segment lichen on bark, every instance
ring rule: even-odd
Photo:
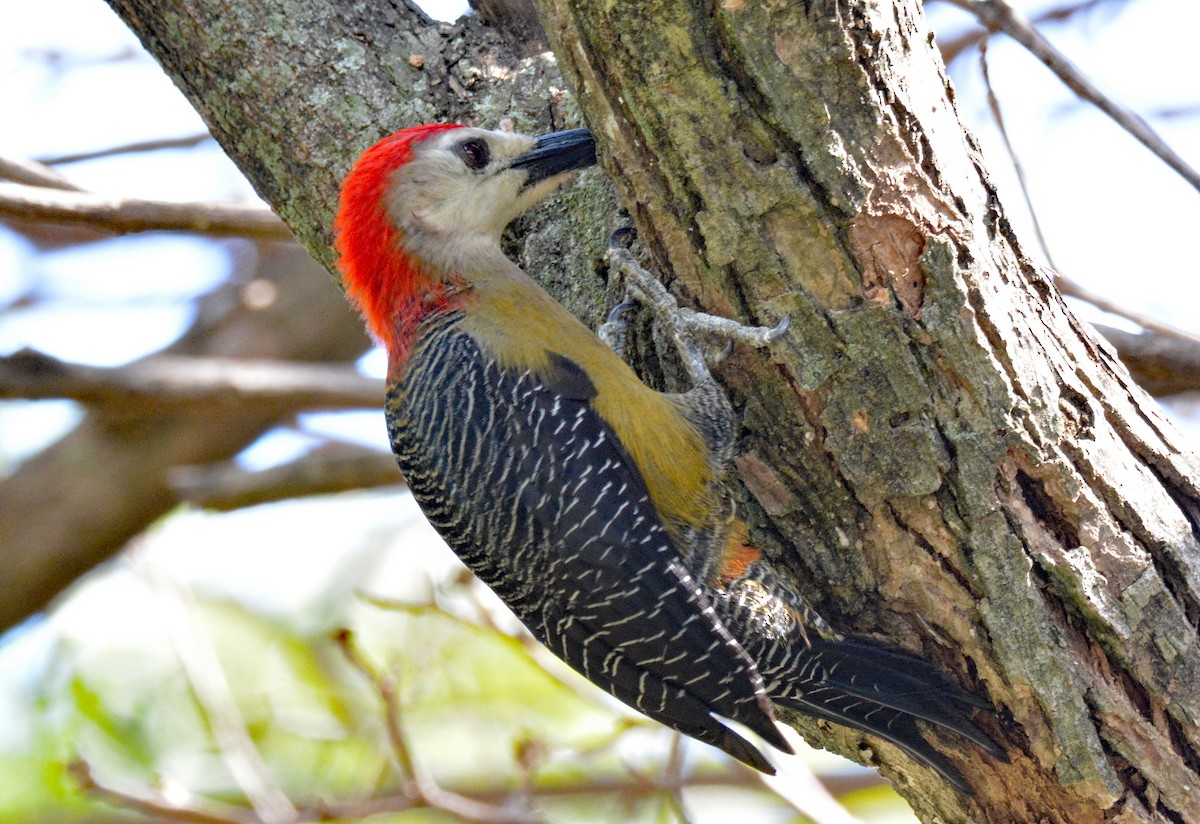
[[[959,122],[935,47],[917,2],[691,3],[656,0],[631,8],[571,0],[540,0],[544,21],[588,121],[604,130],[608,168],[660,269],[689,298],[707,309],[759,322],[773,309],[792,313],[792,340],[766,359],[747,354],[722,372],[744,414],[742,468],[758,538],[800,575],[809,595],[841,626],[882,633],[937,660],[998,703],[1012,763],[966,766],[977,795],[973,802],[940,794],[906,769],[915,807],[925,819],[988,821],[1190,820],[1200,815],[1195,794],[1200,738],[1194,704],[1200,661],[1196,629],[1200,466],[1104,347],[1070,313],[1048,281],[1023,255],[973,140]]]

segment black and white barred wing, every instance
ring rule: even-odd
[[[450,335],[421,369],[454,369],[455,381],[429,381],[442,387],[439,403],[431,404],[419,384],[425,378],[414,370],[407,395],[423,405],[398,410],[392,438],[400,463],[427,515],[459,555],[508,603],[539,640],[593,682],[656,720],[717,746],[760,769],[771,770],[759,752],[713,717],[714,713],[740,721],[783,750],[788,748],[775,726],[756,666],[723,626],[673,547],[631,458],[589,402],[596,392],[581,367],[557,355],[547,376],[505,368],[484,359],[476,344],[466,335]],[[412,443],[419,432],[437,433],[420,447]],[[422,460],[427,465],[410,469],[406,464]]]

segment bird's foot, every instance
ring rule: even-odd
[[[626,300],[616,305],[611,311],[604,323],[598,328],[597,333],[601,340],[620,357],[624,360],[629,334],[629,323],[626,318],[636,306],[636,301]]]
[[[632,228],[622,228],[613,233],[604,259],[623,276],[629,297],[650,309],[667,329],[694,386],[712,378],[704,350],[696,340],[702,336],[711,335],[761,348],[769,345],[784,335],[790,326],[790,316],[786,316],[774,327],[747,326],[730,319],[681,307],[665,286],[637,262],[629,248],[634,235]],[[614,308],[600,331],[601,338],[620,355],[624,349],[624,316],[632,305],[627,301]]]

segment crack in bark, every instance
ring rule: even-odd
[[[1047,493],[1041,481],[1031,476],[1019,467],[1014,476],[1023,499],[1040,526],[1052,535],[1063,548],[1080,546],[1081,542],[1077,524],[1073,523],[1055,503],[1053,496]]]
[[[977,327],[983,335],[988,344],[989,354],[998,362],[1012,392],[1027,406],[1030,400],[1018,379],[1018,371],[1009,355],[1006,342],[988,314],[984,299],[978,287],[968,283],[966,297],[973,311],[973,316]],[[984,272],[983,277],[988,275]]]
[[[982,597],[964,573],[960,570],[947,558],[918,530],[914,527],[889,503],[885,501],[883,505],[885,509],[901,529],[912,539],[913,543],[935,562],[939,568],[970,596],[971,600],[977,603]]]
[[[1088,470],[1085,476],[1089,484],[1101,492],[1111,518],[1138,538],[1144,547],[1169,596],[1180,609],[1194,633],[1200,633],[1200,593],[1195,592],[1186,569],[1188,561],[1178,555],[1179,548],[1151,538],[1143,522],[1126,508],[1120,489],[1108,479]],[[1105,394],[1083,373],[1077,373],[1099,403],[1105,420],[1116,437],[1142,464],[1178,506],[1180,513],[1190,526],[1195,545],[1200,545],[1200,499],[1181,486],[1191,486],[1184,477],[1157,454],[1141,439],[1135,436],[1116,407],[1105,399]]]
[[[734,85],[744,100],[746,117],[752,115],[770,134],[776,146],[782,149],[791,161],[793,170],[803,185],[803,190],[811,195],[820,205],[822,212],[827,215],[843,214],[845,210],[833,205],[833,196],[813,172],[804,157],[803,149],[791,139],[777,121],[768,116],[774,111],[769,98],[762,92],[752,74],[741,67],[744,61],[736,59],[741,52],[736,43],[736,37],[727,24],[725,16],[720,13],[719,2],[712,0],[710,10],[714,24],[714,34],[721,51],[713,56],[718,68]],[[840,221],[830,221],[830,228],[836,233],[843,252],[850,259],[844,231],[839,228]]]

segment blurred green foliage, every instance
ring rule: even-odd
[[[226,567],[229,577],[248,576],[250,586],[287,586],[288,569],[278,566],[281,581],[267,582],[253,570],[273,568],[244,556],[250,552],[298,552],[306,525],[288,515],[301,505],[328,514],[353,510],[353,495],[322,501],[264,507],[230,516],[179,512],[156,530],[130,563],[116,563],[94,573],[45,624],[26,628],[0,648],[0,664],[25,661],[26,672],[6,674],[19,722],[8,724],[21,743],[0,748],[0,822],[144,821],[125,803],[106,804],[81,786],[69,765],[82,761],[100,787],[161,805],[248,816],[248,801],[230,765],[247,755],[215,732],[221,723],[239,726],[265,766],[265,774],[297,808],[311,815],[323,805],[350,812],[366,812],[362,799],[399,797],[407,781],[387,732],[388,711],[374,674],[396,690],[395,719],[416,762],[439,787],[497,806],[531,810],[548,822],[703,821],[810,822],[744,768],[704,745],[684,741],[676,777],[682,793],[670,790],[673,734],[617,705],[524,636],[482,587],[449,560],[441,573],[410,562],[449,551],[406,538],[381,551],[412,576],[428,578],[404,587],[413,602],[393,603],[362,593],[362,583],[380,581],[381,552],[352,552],[338,560],[324,584],[307,585],[300,607],[276,610],[200,583],[184,583],[179,561],[205,544],[215,562],[242,557]],[[856,812],[862,821],[913,821],[902,801],[883,785],[858,794]],[[277,536],[272,551],[250,541],[221,555],[222,529]],[[416,809],[372,816],[370,821],[459,821],[446,811]],[[340,628],[367,671],[355,667],[337,640]],[[364,542],[381,541],[382,531],[364,524]],[[213,679],[227,684],[228,700],[207,686]],[[831,758],[818,754],[816,763],[842,769]],[[23,641],[40,652],[16,654]]]

